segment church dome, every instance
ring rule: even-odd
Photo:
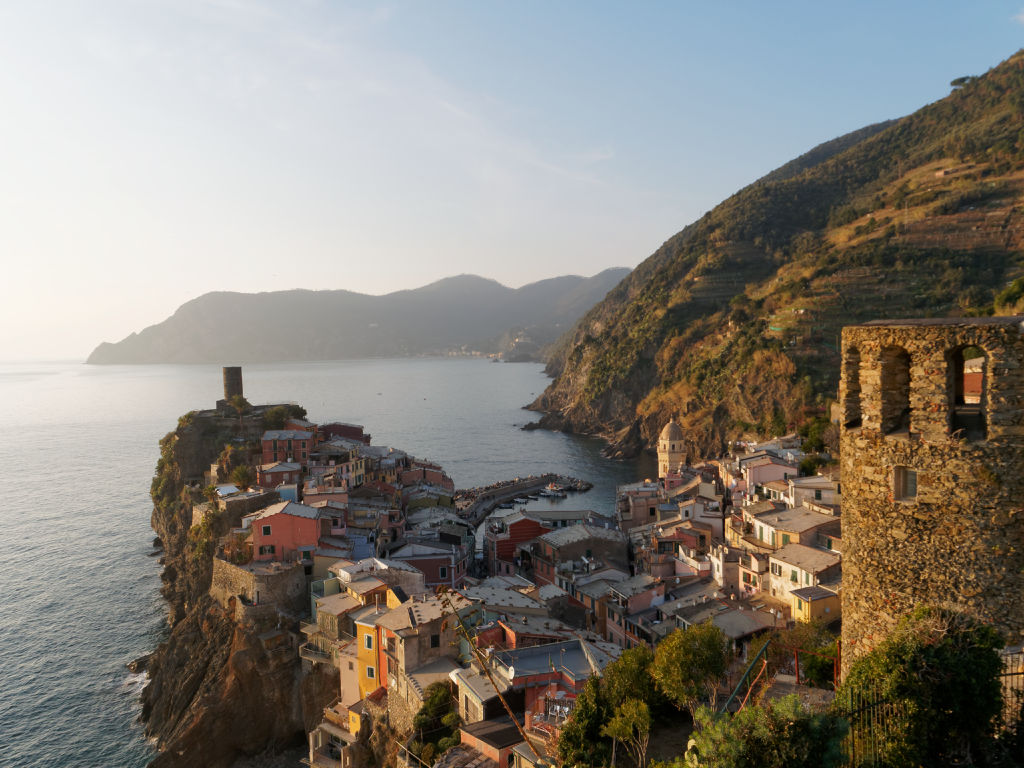
[[[673,417],[660,433],[659,440],[672,442],[683,440],[684,435],[681,427],[677,424]]]

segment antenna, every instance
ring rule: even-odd
[[[517,729],[520,735],[539,762],[543,759],[527,735],[509,706],[499,688],[490,670],[489,666],[474,643],[461,617],[455,608],[448,591],[444,591],[442,595],[451,610],[459,629],[467,641],[471,651],[494,688],[501,703]]]

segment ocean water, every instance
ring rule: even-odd
[[[90,366],[68,363],[0,364],[0,543],[0,766],[144,766],[154,753],[137,721],[143,675],[130,675],[124,664],[154,648],[166,630],[157,559],[152,555],[148,489],[158,454],[158,441],[187,410],[212,407],[223,391],[219,366]],[[593,481],[594,491],[565,500],[573,508],[613,509],[615,486],[651,474],[654,461],[614,462],[600,457],[600,441],[519,428],[537,415],[520,409],[548,384],[539,364],[495,364],[479,359],[404,359],[252,366],[243,368],[245,394],[252,403],[298,401],[314,421],[342,420],[364,424],[376,444],[394,446],[443,464],[460,488],[553,470]]]

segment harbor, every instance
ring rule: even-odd
[[[456,491],[455,502],[458,515],[477,527],[487,516],[500,507],[507,508],[541,498],[557,499],[566,497],[569,492],[586,492],[594,486],[591,482],[576,478],[549,473],[541,475],[503,481],[480,488],[475,488]]]

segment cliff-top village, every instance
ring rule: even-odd
[[[198,481],[217,490],[193,509],[193,526],[216,508],[232,529],[216,543],[210,594],[235,621],[255,633],[271,658],[299,655],[306,671],[330,676],[337,691],[308,735],[308,766],[342,768],[368,764],[370,734],[383,723],[397,738],[398,765],[521,767],[558,764],[558,739],[585,685],[628,649],[657,646],[672,633],[710,622],[728,640],[733,662],[711,698],[749,695],[753,657],[767,633],[808,622],[843,635],[839,652],[827,660],[839,677],[918,604],[954,608],[997,628],[1008,641],[1007,663],[1020,664],[1019,646],[1024,632],[1024,545],[1018,511],[1024,424],[1020,401],[1024,352],[1020,318],[874,323],[845,329],[840,394],[830,416],[842,448],[837,458],[795,434],[735,446],[728,457],[699,461],[688,455],[685,417],[666,423],[657,443],[658,476],[617,488],[614,518],[585,508],[585,496],[571,496],[580,482],[554,476],[521,478],[460,492],[442,467],[393,448],[376,447],[361,425],[311,423],[284,406],[241,406],[241,369],[224,369],[225,400],[192,418],[236,419],[256,468],[249,488],[225,483],[223,462]],[[797,650],[793,667],[762,683],[767,699],[794,692],[813,704],[830,692],[804,684]],[[544,511],[521,506],[540,495],[571,499]],[[428,711],[440,688],[447,718]],[[280,428],[260,429],[271,411]]]

